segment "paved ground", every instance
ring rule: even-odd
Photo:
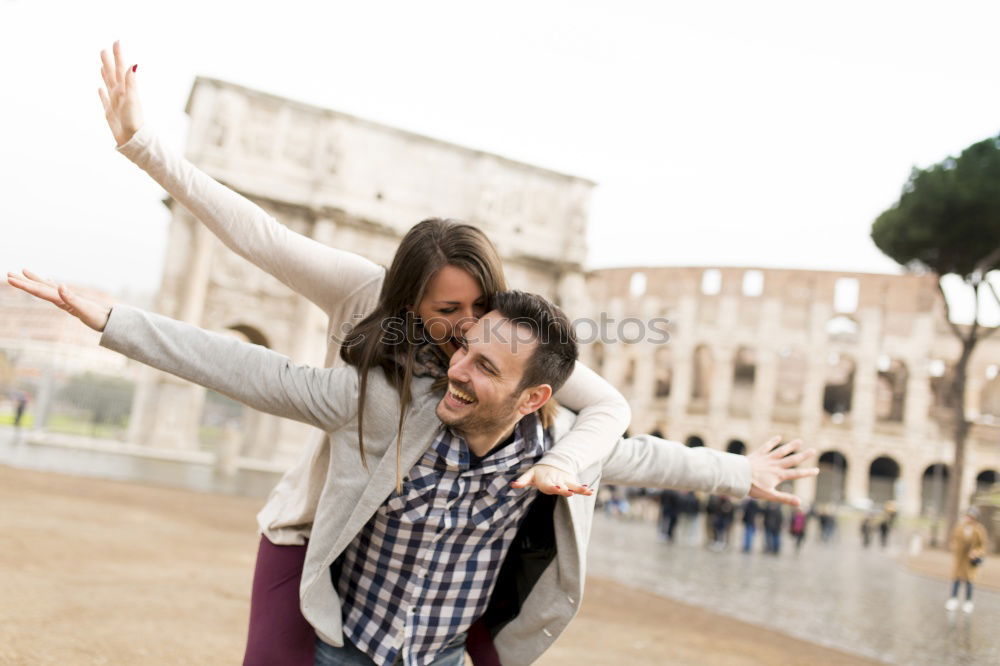
[[[778,558],[757,552],[746,555],[734,550],[719,553],[706,550],[685,534],[677,545],[660,544],[652,526],[601,516],[596,523],[593,541],[602,547],[592,549],[590,573],[818,643],[895,664],[1000,664],[1000,593],[978,588],[974,614],[948,613],[942,607],[948,593],[948,583],[907,571],[896,551],[863,550],[849,530],[835,547],[807,541],[797,557],[787,542]],[[985,565],[1000,566],[995,559]]]
[[[600,517],[596,523],[590,567],[594,576],[581,616],[545,663],[575,663],[629,649],[631,663],[794,663],[853,663],[841,653],[826,651],[788,636],[854,653],[859,656],[905,664],[1000,664],[1000,594],[980,588],[974,615],[947,614],[942,607],[948,584],[932,577],[947,569],[947,555],[929,552],[911,563],[918,576],[901,567],[901,552],[862,551],[850,527],[836,549],[809,542],[798,557],[787,550],[780,557],[705,550],[681,529],[681,544],[660,544],[651,526]],[[244,639],[247,595],[255,545],[253,516],[260,500],[0,469],[0,579],[5,583],[0,609],[0,663],[175,663],[182,653],[188,663],[233,663]],[[0,464],[46,471],[64,471],[261,496],[273,483],[274,476],[254,472],[226,478],[203,466],[27,444],[0,427]],[[198,646],[200,659],[189,659],[191,631],[208,632]],[[984,579],[995,579],[1000,560],[987,560]],[[712,662],[699,661],[698,654],[712,654]]]
[[[239,664],[245,637],[249,586],[256,544],[253,516],[261,500],[16,469],[0,464],[0,663],[40,665],[141,664],[148,666]],[[745,666],[869,665],[873,662],[592,576],[580,615],[539,665],[624,664],[643,666],[670,664]]]

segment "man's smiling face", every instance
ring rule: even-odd
[[[466,331],[465,345],[452,356],[448,373],[449,384],[445,396],[438,404],[436,412],[440,420],[463,434],[488,432],[509,426],[534,409],[519,387],[526,363],[538,344],[524,327],[515,326],[498,312],[492,310]]]

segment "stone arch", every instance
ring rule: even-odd
[[[222,454],[266,457],[267,452],[260,450],[262,446],[270,446],[268,439],[269,428],[262,427],[267,420],[273,418],[250,408],[228,397],[210,389],[206,389],[205,397],[198,423],[199,442],[202,448]],[[241,322],[224,327],[224,332],[244,341],[270,348],[270,340],[258,327]],[[224,451],[224,447],[234,448],[236,451]]]
[[[664,398],[670,395],[672,380],[672,356],[671,349],[666,345],[662,345],[656,351],[654,356],[655,372],[654,397],[659,398]]]
[[[988,422],[995,423],[1000,422],[1000,374],[987,381],[984,385],[980,395],[980,414],[985,417]]]
[[[860,326],[856,320],[843,314],[841,314],[829,319],[825,327],[828,341],[849,344],[856,344],[859,339]]]
[[[997,470],[987,469],[978,473],[975,480],[976,492],[977,493],[989,492],[1000,480],[1000,474],[998,474]]]
[[[869,489],[868,496],[871,501],[877,504],[896,499],[895,494],[895,485],[900,476],[900,465],[895,459],[889,456],[879,456],[872,461],[869,467]]]
[[[876,389],[876,417],[879,421],[890,422],[902,422],[903,420],[908,374],[907,366],[902,361],[884,356],[879,358],[879,366]]]
[[[728,442],[726,449],[727,452],[741,455],[745,455],[747,449],[746,444],[742,441],[737,439],[733,439]]]
[[[930,416],[938,421],[947,422],[952,419],[955,400],[951,390],[955,375],[955,364],[938,359],[933,359],[929,364],[929,380],[932,398],[930,408]]]
[[[819,458],[818,465],[820,472],[816,482],[816,488],[815,503],[820,504],[832,503],[836,504],[842,502],[845,497],[845,489],[848,463],[845,455],[836,450],[827,450]]]
[[[848,355],[834,352],[829,355],[827,360],[826,377],[823,398],[823,409],[833,423],[841,423],[850,414],[852,405],[854,380],[856,365],[854,359]]]
[[[706,413],[710,397],[712,376],[714,365],[712,354],[707,345],[702,344],[696,347],[692,356],[693,372],[692,377],[691,394],[689,404],[689,411],[693,413]]]
[[[944,463],[935,463],[926,467],[921,478],[921,515],[943,516],[947,499],[947,490],[950,473],[950,467]]]
[[[730,413],[735,416],[747,417],[751,414],[753,389],[755,378],[757,361],[756,350],[750,347],[740,346],[734,355],[732,385],[730,399]]]
[[[247,324],[240,323],[228,327],[228,330],[238,333],[241,337],[247,341],[267,348],[271,347],[267,337],[257,328]]]
[[[695,434],[688,436],[685,442],[686,446],[693,448],[698,447],[704,447],[705,443],[703,439],[699,436]]]

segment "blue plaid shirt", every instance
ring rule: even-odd
[[[445,427],[405,479],[401,493],[393,492],[346,549],[342,557],[337,587],[342,603],[344,636],[380,665],[391,665],[402,651],[403,663],[418,666],[430,663],[439,652],[464,631],[484,612],[503,559],[536,492],[533,488],[512,490],[510,483],[542,457],[549,440],[535,413],[524,417],[515,427],[514,441],[474,464],[465,440]]]

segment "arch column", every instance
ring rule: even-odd
[[[868,459],[856,463],[848,457],[847,471],[845,481],[845,493],[847,502],[853,504],[859,503],[868,499],[869,495],[869,469],[873,459]]]
[[[199,419],[205,399],[205,389],[163,372],[144,368],[132,407],[128,435],[129,442],[160,448],[195,449],[199,448],[198,429]],[[174,302],[175,308],[170,308],[171,300],[169,294],[160,300],[159,309],[169,312],[178,319],[197,326],[201,324],[208,289],[213,245],[217,242],[206,227],[189,217],[186,212],[176,212],[173,225],[186,225],[190,233],[190,252],[184,257],[177,257],[184,279],[175,282],[174,288],[181,292]]]
[[[900,465],[900,475],[897,485],[897,497],[900,513],[904,515],[913,516],[919,515],[921,502],[923,471],[928,465],[912,460],[904,460]]]

